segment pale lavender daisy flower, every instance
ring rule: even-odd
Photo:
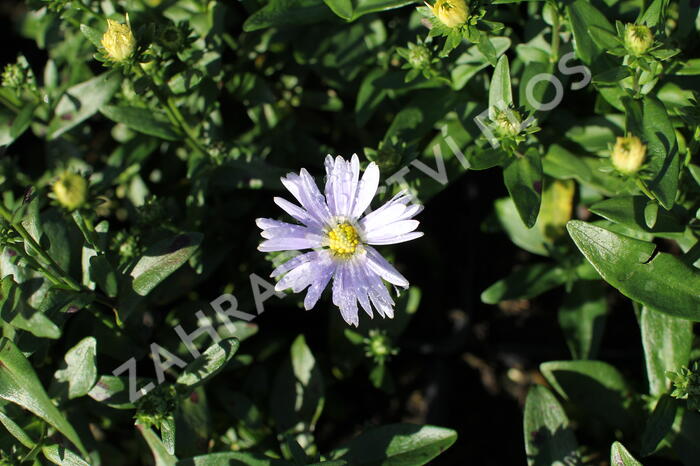
[[[408,203],[412,198],[405,192],[400,193],[376,210],[364,215],[377,191],[380,175],[377,165],[371,162],[360,179],[360,160],[354,154],[349,162],[339,156],[334,159],[329,154],[325,161],[326,176],[325,197],[319,190],[314,180],[304,168],[299,174],[291,173],[281,180],[301,206],[278,197],[274,198],[275,203],[302,225],[298,225],[265,218],[257,219],[256,223],[262,230],[263,241],[258,249],[263,252],[309,249],[314,250],[296,256],[275,269],[270,276],[281,277],[275,288],[279,291],[290,288],[297,293],[308,288],[303,305],[308,310],[313,307],[332,278],[332,302],[340,309],[343,319],[349,324],[358,326],[358,302],[369,316],[373,316],[373,307],[383,317],[393,318],[394,302],[382,279],[397,287],[408,288],[408,281],[371,246],[400,243],[420,237],[423,233],[414,231],[420,223],[412,218],[422,210],[422,206]]]

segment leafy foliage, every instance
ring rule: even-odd
[[[425,5],[409,0],[11,0],[3,45],[13,55],[3,69],[0,93],[0,328],[0,464],[154,464],[159,465],[420,464],[442,461],[462,464],[472,444],[462,426],[435,426],[426,411],[447,400],[439,389],[424,397],[413,395],[413,362],[435,357],[427,365],[455,353],[480,373],[488,392],[513,391],[523,409],[524,456],[529,465],[576,464],[610,458],[611,465],[635,465],[649,457],[658,462],[696,464],[700,454],[700,357],[692,323],[700,321],[700,70],[698,5],[678,0],[434,0]],[[291,256],[285,253],[260,254],[253,218],[268,215],[284,174],[305,167],[320,174],[325,153],[354,152],[381,167],[383,202],[403,189],[435,211],[474,179],[488,179],[483,236],[469,242],[457,228],[467,209],[456,201],[447,227],[431,229],[419,247],[388,249],[398,269],[419,282],[398,298],[394,320],[364,320],[359,329],[346,329],[328,298],[311,314],[302,314],[299,296],[280,292],[264,276]],[[496,314],[536,308],[559,329],[560,352],[537,352],[537,358],[514,356],[506,341],[497,341],[498,365],[509,365],[500,378],[468,349],[485,334],[474,302],[459,302],[459,313],[443,307],[432,282],[464,283],[474,273],[462,264],[448,267],[459,249],[482,249],[488,232],[502,232],[514,249],[483,253],[501,269],[490,286],[455,291]],[[457,329],[450,339],[420,334],[429,314]],[[605,329],[621,321],[635,338],[628,349]],[[379,412],[371,400],[379,396],[393,401]],[[475,402],[465,394],[458,403]]]

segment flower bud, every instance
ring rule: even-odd
[[[469,9],[465,0],[438,0],[433,6],[429,6],[435,16],[446,26],[452,28],[466,23],[469,15]]]
[[[625,26],[624,39],[625,45],[628,51],[635,55],[641,55],[647,51],[653,44],[653,35],[648,26],[628,24]]]
[[[365,354],[368,358],[372,358],[377,364],[382,364],[393,356],[398,354],[398,350],[391,345],[391,340],[386,331],[372,329],[369,333],[369,337],[364,339],[365,347]]]
[[[522,121],[520,113],[518,111],[511,109],[507,109],[503,110],[497,110],[494,120],[496,124],[496,131],[499,136],[504,137],[512,137],[518,135],[521,131]]]
[[[116,62],[121,62],[129,58],[133,55],[135,49],[136,43],[134,36],[128,24],[121,24],[115,21],[108,19],[108,28],[102,38],[101,43],[104,48],[109,59]]]
[[[618,137],[612,153],[612,165],[620,172],[629,175],[638,172],[644,162],[646,154],[646,147],[638,137],[629,135],[625,137]]]
[[[77,174],[68,172],[64,172],[53,185],[53,191],[58,202],[67,209],[72,211],[80,207],[86,202],[88,187],[87,182],[84,178]]]

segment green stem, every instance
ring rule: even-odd
[[[559,60],[560,35],[560,27],[561,29],[560,16],[559,11],[556,5],[552,2],[556,12],[554,18],[554,23],[552,29],[551,49],[550,62],[555,63]]]
[[[641,89],[640,88],[639,79],[640,81],[640,71],[639,69],[635,69],[633,76],[633,90],[636,98],[639,98]]]
[[[199,142],[197,133],[187,122],[175,103],[171,96],[165,96],[156,83],[152,75],[141,67],[137,66],[135,67],[137,74],[147,76],[152,90],[164,108],[169,118],[173,124],[181,129],[185,136],[186,143],[194,150],[201,153],[201,155],[208,156],[208,152],[204,146]]]
[[[74,291],[80,291],[81,288],[61,267],[36,241],[28,232],[20,222],[13,222],[12,215],[4,206],[0,206],[0,214],[22,238],[25,242],[27,244],[36,251],[39,256],[50,265],[53,270],[61,279],[64,284]]]

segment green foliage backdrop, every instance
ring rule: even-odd
[[[423,4],[409,0],[10,0],[0,6],[3,68],[0,92],[0,325],[0,464],[328,465],[511,464],[697,464],[700,457],[700,365],[693,323],[700,320],[700,88],[699,5],[693,0],[438,0]],[[359,155],[363,168],[373,161],[381,168],[381,188],[374,207],[404,189],[427,208],[419,217],[426,237],[382,251],[413,284],[397,300],[394,320],[361,316],[358,328],[347,326],[327,296],[309,313],[296,293],[275,291],[269,272],[292,255],[260,252],[255,217],[277,217],[272,198],[283,194],[281,176],[304,168],[319,176],[326,154]]]

